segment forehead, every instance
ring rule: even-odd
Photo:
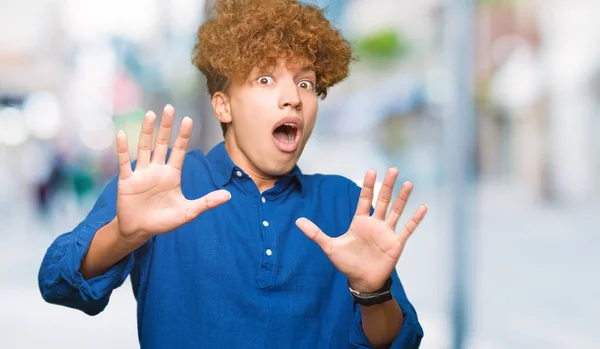
[[[315,72],[315,67],[307,59],[303,58],[279,58],[274,62],[263,62],[262,64],[258,64],[253,67],[252,72],[265,71],[285,70],[296,71],[311,71]]]

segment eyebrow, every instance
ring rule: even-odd
[[[294,75],[297,77],[299,75],[305,75],[308,73],[313,72],[315,75],[316,77],[316,71],[314,67],[310,66],[306,65],[308,66],[303,66],[298,69]]]
[[[300,72],[304,72],[311,71],[316,72],[316,71],[313,66],[308,65],[306,66],[301,67],[298,71]]]

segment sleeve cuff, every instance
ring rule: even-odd
[[[398,335],[392,343],[389,348],[394,349],[417,349],[420,345],[423,336],[423,332],[417,321],[415,326],[415,319],[411,319],[411,314],[406,312],[403,304],[400,304],[404,317],[403,325]],[[373,348],[365,334],[362,327],[362,315],[358,306],[356,306],[357,308],[355,312],[352,327],[350,334],[350,343],[356,348]]]
[[[98,222],[86,224],[76,235],[74,243],[68,247],[59,265],[61,275],[76,291],[78,289],[83,301],[93,300],[97,300],[107,297],[116,288],[123,284],[133,267],[134,263],[133,253],[128,255],[122,260],[111,268],[105,274],[86,280],[79,271],[83,258],[87,251],[96,231],[110,221],[109,219],[103,219]]]

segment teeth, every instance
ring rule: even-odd
[[[296,128],[295,127],[297,126],[293,123],[286,123],[283,125],[287,126]]]
[[[295,134],[294,133],[290,133],[288,136],[288,140],[290,143],[294,142],[295,138]]]

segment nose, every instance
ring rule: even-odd
[[[299,88],[294,81],[290,81],[285,83],[280,83],[281,89],[279,101],[279,108],[281,109],[290,108],[298,110],[302,108],[302,103],[300,95],[298,90]]]

